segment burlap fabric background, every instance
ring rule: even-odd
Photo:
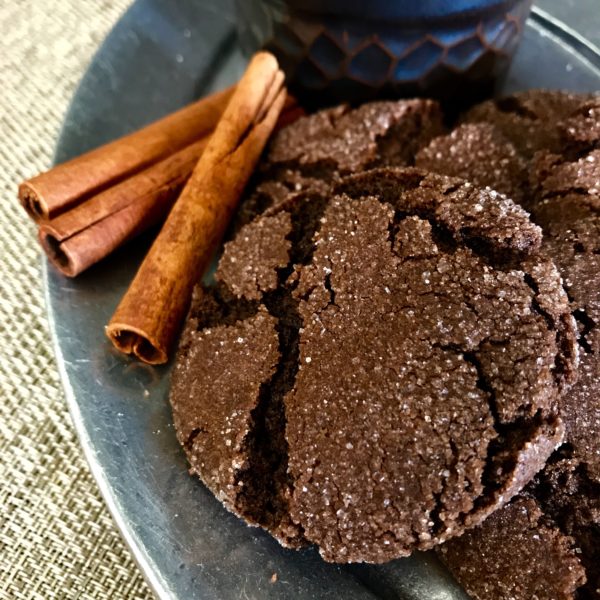
[[[9,600],[63,598],[74,599],[153,598],[113,523],[87,467],[74,432],[63,397],[49,337],[40,277],[40,258],[33,229],[14,199],[17,182],[49,167],[59,127],[70,98],[93,53],[129,2],[125,0],[14,0],[0,2],[0,183],[2,191],[0,226],[0,428],[0,598]]]

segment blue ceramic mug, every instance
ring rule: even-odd
[[[291,90],[305,103],[314,106],[346,101],[359,102],[375,98],[424,95],[463,105],[489,95],[505,74],[520,39],[533,0],[236,0],[239,38],[243,48],[250,53],[263,46],[275,53],[286,73]]]

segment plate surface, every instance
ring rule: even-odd
[[[46,285],[49,314],[61,373],[72,417],[93,473],[115,519],[147,579],[159,598],[171,599],[306,598],[459,600],[467,598],[431,554],[421,554],[384,565],[340,567],[324,563],[313,549],[297,552],[285,550],[261,530],[249,528],[223,509],[199,481],[188,476],[186,462],[175,439],[167,397],[169,367],[153,368],[117,356],[102,331],[131,279],[150,239],[144,238],[124,248],[74,281],[66,280],[46,266]],[[230,0],[137,0],[109,35],[84,77],[70,107],[57,148],[57,163],[134,129],[198,97],[237,80],[245,64],[235,42],[233,9]],[[539,87],[592,91],[600,89],[600,52],[591,44],[539,11],[532,15],[503,92]],[[595,0],[578,0],[578,17],[589,31],[600,28]],[[544,9],[550,10],[562,0],[543,0]]]

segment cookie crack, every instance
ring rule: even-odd
[[[300,174],[303,178],[310,179],[315,179],[324,181],[328,181],[339,178],[343,173],[339,171],[337,164],[332,159],[322,159],[317,162],[304,163],[297,159],[293,159],[285,161],[279,162],[266,169],[264,175],[265,179],[278,181],[282,181],[286,187],[292,191],[297,191],[286,182],[286,172],[292,171]]]
[[[572,350],[568,333],[571,328],[568,322],[569,317],[562,314],[557,319],[550,313],[542,307],[538,299],[540,295],[540,291],[539,286],[531,274],[524,272],[524,281],[530,288],[534,294],[531,303],[531,311],[543,318],[547,325],[548,330],[555,333],[555,343],[556,351],[554,355],[554,363],[552,369],[553,378],[557,387],[562,388],[565,382],[570,382],[572,378],[569,358],[572,358]]]
[[[509,96],[494,101],[495,106],[500,112],[507,113],[512,113],[512,114],[536,121],[538,120],[538,115],[533,111],[524,106],[516,96]]]
[[[505,448],[504,434],[510,430],[519,428],[518,422],[503,425],[498,410],[496,392],[486,376],[476,350],[466,350],[455,344],[435,344],[434,347],[451,352],[463,358],[465,362],[474,368],[477,376],[475,386],[484,394],[497,436],[488,446],[484,469],[481,478],[483,488],[480,494],[474,500],[472,513],[477,512],[481,504],[495,490],[501,488],[506,473],[510,473],[510,469],[505,466],[500,471],[497,458]],[[441,516],[442,512],[446,507],[442,499],[443,495],[446,490],[446,484],[444,483],[441,491],[433,495],[437,506],[430,512],[430,519],[433,523],[431,530],[433,536],[437,536],[447,528]],[[446,466],[449,471],[458,463],[458,449],[452,440],[449,440],[453,455],[452,463]],[[462,518],[466,519],[470,513],[465,513]],[[479,349],[485,341],[481,341],[478,347]]]
[[[287,238],[291,243],[288,265],[277,270],[278,285],[275,290],[265,293],[263,297],[263,303],[270,315],[276,318],[276,329],[278,337],[279,361],[272,376],[260,386],[258,403],[251,413],[252,426],[244,442],[248,457],[247,464],[236,478],[236,484],[241,489],[237,501],[243,505],[245,515],[270,531],[277,530],[288,519],[286,531],[295,530],[294,544],[304,541],[302,527],[292,523],[289,513],[288,498],[293,493],[294,479],[288,471],[289,449],[285,433],[286,428],[285,397],[293,388],[299,367],[299,338],[302,320],[298,310],[299,300],[292,295],[293,287],[289,280],[296,266],[310,264],[315,247],[313,238],[320,225],[320,221],[326,206],[326,199],[314,194],[305,194],[289,210],[292,226]]]
[[[229,231],[226,236],[226,239],[233,239],[242,227],[250,222],[255,218],[261,215],[274,205],[275,200],[272,195],[259,189],[246,199],[244,199],[242,204]]]
[[[324,286],[328,292],[330,297],[329,301],[328,306],[337,306],[336,301],[336,293],[331,281],[331,273],[326,273],[324,281]]]
[[[384,165],[397,165],[410,166],[414,165],[416,155],[422,144],[419,134],[423,131],[423,115],[417,111],[413,111],[407,110],[402,119],[397,123],[392,124],[385,133],[376,135],[373,141],[377,149],[377,158],[370,163],[367,168],[374,168]],[[412,130],[413,135],[408,135],[407,128]],[[409,119],[412,115],[413,119]]]
[[[255,316],[259,309],[259,302],[255,300],[249,300],[235,295],[228,285],[219,282],[209,287],[202,287],[200,292],[203,297],[196,298],[192,310],[194,321],[194,330],[198,331],[219,326],[230,326]]]
[[[195,427],[190,433],[187,437],[183,444],[184,448],[189,452],[191,452],[193,448],[194,443],[197,437],[202,433],[207,433],[207,430],[203,427]]]
[[[344,512],[343,508],[347,508],[343,502],[341,493],[338,487],[333,478],[329,480],[329,482],[335,490],[337,498],[337,505],[339,508],[334,507],[335,511],[335,517],[336,521],[335,534],[338,539],[338,543],[343,546],[343,542],[341,534],[340,518],[344,516]]]
[[[406,193],[417,190],[427,191],[426,183],[428,175],[418,170],[410,170],[412,179],[402,182],[404,187],[399,190],[396,182],[380,184],[376,190],[370,189],[367,194],[361,187],[364,174],[349,177],[332,188],[335,194],[345,194],[354,199],[373,197],[381,203],[390,205],[402,219],[413,216],[427,221],[431,227],[433,240],[440,251],[449,254],[455,253],[460,244],[464,244],[487,265],[498,271],[508,272],[520,267],[526,258],[529,248],[513,247],[494,248],[494,240],[487,240],[482,233],[477,233],[473,228],[465,227],[452,231],[446,222],[435,213],[442,203],[447,201],[448,196],[466,185],[464,181],[454,181],[442,193],[443,201],[434,202],[430,207],[410,205],[410,202],[406,203]]]
[[[559,189],[541,189],[539,193],[541,199],[546,200],[561,199],[570,194],[574,194],[580,196],[591,196],[588,188],[574,185],[575,186],[566,186]],[[570,162],[569,165],[576,164]]]
[[[441,513],[445,508],[445,504],[442,499],[443,495],[446,490],[446,484],[443,482],[441,492],[433,492],[432,495],[435,505],[433,509],[429,513],[429,519],[432,524],[431,527],[431,536],[437,539],[442,532],[446,529],[446,527],[441,517]]]
[[[474,367],[477,375],[476,386],[479,390],[483,392],[487,399],[489,411],[494,422],[494,428],[498,431],[502,424],[498,409],[497,402],[496,393],[486,376],[482,365],[477,355],[476,351],[462,351],[462,355],[465,361]]]
[[[398,226],[401,221],[405,217],[401,216],[404,214],[397,210],[396,210],[393,217],[388,224],[388,240],[391,249],[394,254],[397,255],[397,253],[395,250],[395,245],[397,233]]]
[[[440,349],[453,352],[462,356],[467,363],[473,366],[477,374],[476,387],[483,392],[486,399],[496,435],[489,443],[485,460],[485,465],[481,476],[482,492],[473,500],[473,508],[465,513],[461,513],[460,518],[465,522],[471,516],[486,508],[486,501],[505,485],[507,476],[513,472],[516,465],[516,457],[508,450],[519,446],[544,424],[548,422],[546,417],[540,409],[531,417],[518,417],[509,422],[503,422],[499,414],[496,391],[490,383],[478,355],[481,347],[487,342],[483,339],[477,349],[466,351],[456,345],[435,345]],[[436,536],[446,528],[441,515],[445,507],[442,499],[445,487],[439,494],[433,494],[436,501],[436,506],[430,517],[433,522],[432,533]],[[458,449],[453,447],[453,460],[456,460]]]
[[[483,392],[488,404],[488,409],[493,421],[493,427],[498,436],[489,443],[485,460],[485,466],[481,478],[483,489],[481,493],[474,503],[473,513],[478,510],[480,502],[492,495],[494,491],[500,489],[505,481],[506,475],[512,472],[514,465],[514,458],[510,456],[502,461],[502,455],[506,448],[512,446],[507,441],[512,435],[526,429],[526,424],[532,426],[535,419],[519,418],[507,423],[503,422],[499,414],[496,391],[489,381],[478,355],[477,351],[468,351],[463,353],[464,360],[474,367],[477,375],[476,387]]]
[[[252,427],[244,443],[248,452],[247,465],[238,476],[236,483],[242,488],[237,500],[244,505],[246,513],[260,525],[272,530],[277,529],[288,514],[286,490],[292,486],[288,470],[288,448],[285,436],[286,419],[283,399],[286,393],[292,389],[298,367],[300,317],[292,304],[297,301],[283,293],[273,293],[264,299],[270,313],[278,319],[276,326],[280,358],[274,373],[269,379],[261,384],[258,402],[251,414]]]
[[[485,466],[481,478],[483,489],[479,496],[474,503],[474,507],[472,512],[476,512],[478,507],[482,500],[491,496],[494,491],[502,487],[507,473],[511,472],[514,461],[512,457],[508,460],[500,461],[503,452],[509,445],[506,440],[512,432],[517,432],[521,430],[526,419],[520,419],[507,423],[503,423],[498,410],[496,391],[490,383],[486,375],[476,350],[462,353],[465,361],[474,367],[477,375],[476,387],[484,393],[493,422],[493,427],[498,436],[489,443],[485,460]]]
[[[590,317],[584,309],[580,308],[574,310],[572,314],[577,323],[581,326],[579,329],[578,342],[581,348],[588,354],[592,354],[593,350],[586,337],[595,329],[596,325],[595,321]]]
[[[547,325],[548,330],[552,331],[556,330],[556,325],[554,319],[551,314],[540,305],[538,298],[540,294],[539,286],[531,274],[524,272],[524,281],[534,293],[531,303],[531,310],[543,318]]]

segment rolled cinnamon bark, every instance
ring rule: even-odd
[[[103,191],[53,219],[40,222],[39,235],[40,242],[50,261],[63,275],[70,277],[76,276],[117,249],[122,244],[163,221],[180,191],[190,176],[209,140],[209,136],[156,163],[137,174]],[[289,96],[275,128],[284,127],[305,113]]]
[[[282,74],[273,55],[262,51],[254,56],[182,193],[175,203],[164,225],[107,327],[106,334],[121,352],[132,353],[143,361],[153,364],[165,363],[188,307],[193,287],[200,277],[222,237],[243,190],[277,121],[286,97]]]
[[[51,263],[66,276],[74,277],[109,254],[125,242],[162,221],[168,213],[179,193],[191,174],[210,138],[206,137],[101,193],[50,221],[41,223],[39,231],[40,242]]]
[[[18,192],[19,200],[29,215],[36,221],[51,219],[88,198],[123,180],[208,135],[215,127],[234,91],[233,87],[201,99],[141,129],[59,165],[20,184]]]

